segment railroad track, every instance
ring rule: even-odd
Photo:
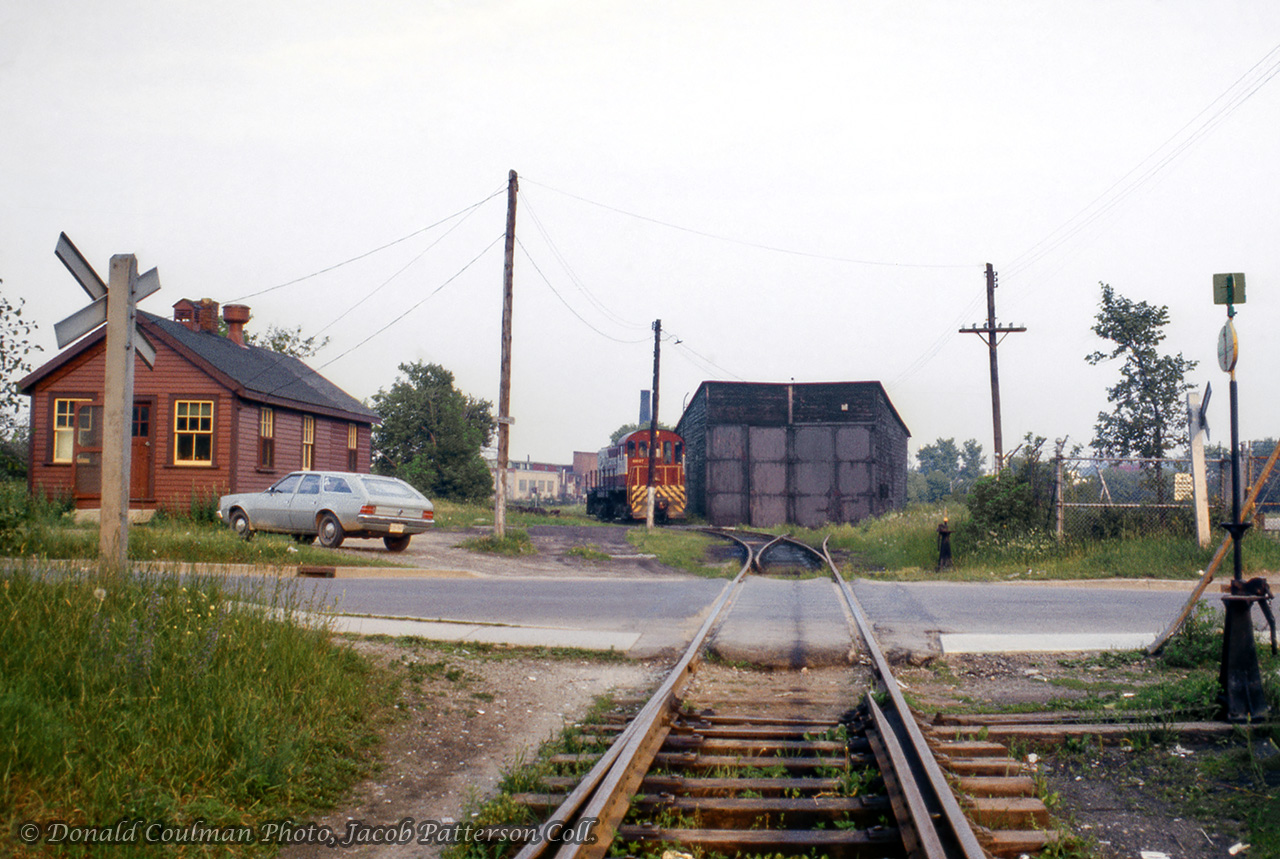
[[[595,728],[584,739],[600,751],[574,753],[552,763],[591,768],[579,779],[555,776],[545,781],[547,792],[513,797],[566,832],[592,831],[594,843],[527,842],[516,858],[597,859],[613,852],[660,856],[668,850],[736,854],[922,857],[926,859],[969,859],[1034,851],[1047,843],[1045,806],[1023,795],[1035,787],[999,745],[931,729],[929,738],[907,705],[855,597],[826,552],[773,536],[722,530],[742,547],[744,559],[739,575],[722,590],[692,642],[659,687],[629,720]],[[863,641],[869,667],[858,674],[841,669],[848,682],[819,689],[798,672],[779,672],[747,695],[695,677],[707,641],[751,571],[816,565],[820,561],[832,576]],[[957,779],[968,792],[963,807],[951,785]],[[974,827],[965,811],[989,825]]]

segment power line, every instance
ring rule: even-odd
[[[615,313],[594,295],[576,274],[554,241],[531,205],[527,191],[523,197],[525,208],[543,239],[572,282],[597,309],[614,322],[622,327],[639,330],[648,327],[644,324],[629,321]]]
[[[624,340],[610,335],[599,329],[574,309],[554,286],[517,236],[515,241],[525,256],[551,291],[571,313],[590,329],[604,338],[620,343],[626,344],[647,343],[648,337],[635,340]]]
[[[676,338],[668,332],[668,338],[675,347],[688,354],[684,356],[694,366],[710,375],[710,369],[717,370],[739,381],[745,381],[742,377],[730,371],[692,349],[682,339]],[[689,357],[691,355],[698,360]]]
[[[1155,177],[1161,171],[1220,124],[1280,72],[1280,45],[1276,45],[1239,78],[1162,143],[1078,212],[1016,258],[1006,267],[1005,278],[1006,284],[1050,254],[1060,248],[1111,212]],[[954,336],[959,317],[894,380],[895,385],[914,375],[926,366]],[[1169,147],[1200,119],[1213,111],[1195,130],[1166,152]],[[982,298],[978,294],[960,315],[969,315]],[[1164,151],[1163,157],[1151,164]],[[1261,73],[1254,74],[1268,63]]]
[[[430,230],[464,214],[468,214],[505,191],[504,187],[485,198],[434,223],[416,230],[409,234],[351,258],[289,281],[234,299],[230,303],[241,302],[309,279],[329,272],[392,247]]]
[[[473,206],[468,212],[442,235],[425,248],[411,260],[362,298],[316,332],[317,335],[323,332],[334,325],[372,297],[415,264],[424,256],[470,218],[479,208]]]
[[[315,375],[325,368],[353,352],[401,321],[420,306],[440,292],[470,268],[506,236],[500,234],[471,260],[421,300],[414,304],[375,332],[348,349],[318,367],[312,368],[308,367],[308,375]],[[267,393],[267,397],[273,395],[297,379],[292,379]]]
[[[965,268],[981,265],[980,263],[951,264],[908,263],[850,258],[803,251],[745,240],[688,227],[626,210],[577,195],[526,178],[526,181],[567,197],[619,214],[657,225],[711,239],[767,251],[814,259],[852,264],[872,266],[939,269]]]
[[[1240,85],[1280,51],[1280,45],[1276,45],[1247,71],[1173,134],[1087,205],[1053,231],[1011,262],[1007,269],[1008,276],[1026,269],[1098,220],[1134,193],[1216,127],[1280,72],[1280,59],[1275,59],[1261,74],[1261,78],[1245,84],[1243,91],[1237,91]],[[1228,100],[1194,130],[1151,166],[1143,168],[1182,135],[1189,128],[1224,99]],[[1117,188],[1121,189],[1111,199],[1107,199]]]

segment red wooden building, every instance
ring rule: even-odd
[[[130,494],[131,509],[183,509],[226,493],[261,490],[289,471],[304,469],[368,472],[371,462],[371,429],[379,416],[295,358],[244,343],[243,329],[250,312],[243,304],[225,306],[226,337],[219,333],[217,302],[183,300],[174,305],[173,320],[138,311],[138,323],[157,350],[154,369],[135,358]],[[23,392],[31,396],[29,489],[57,496],[73,495],[78,508],[97,508],[100,500],[101,415],[103,406],[105,327],[59,354],[18,383]]]

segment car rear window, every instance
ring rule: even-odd
[[[388,497],[407,498],[417,500],[422,497],[409,486],[398,481],[366,477],[361,477],[370,494]]]

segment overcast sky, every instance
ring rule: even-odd
[[[1127,297],[1170,306],[1167,348],[1201,362],[1191,380],[1213,383],[1213,441],[1227,440],[1227,377],[1217,368],[1216,339],[1226,313],[1211,303],[1214,272],[1246,272],[1249,298],[1238,314],[1242,437],[1280,436],[1278,308],[1280,304],[1280,81],[1280,4],[1265,2],[710,2],[372,2],[7,0],[0,10],[0,289],[33,312],[46,360],[56,354],[52,325],[87,300],[52,252],[64,230],[105,277],[111,254],[134,253],[142,270],[158,266],[162,288],[141,307],[166,316],[181,297],[250,304],[253,330],[288,324],[332,340],[310,363],[360,400],[392,385],[401,362],[437,362],[454,372],[461,390],[497,403],[507,171],[519,172],[515,301],[512,457],[567,463],[637,416],[639,392],[652,382],[652,320],[663,322],[661,418],[673,425],[701,381],[881,380],[919,446],[940,437],[975,438],[992,451],[987,349],[977,337],[956,331],[985,317],[984,263],[996,265],[999,322],[1028,326],[999,347],[1006,450],[1028,431],[1087,444],[1117,367],[1088,367],[1083,357],[1103,344],[1090,332],[1103,280]]]

